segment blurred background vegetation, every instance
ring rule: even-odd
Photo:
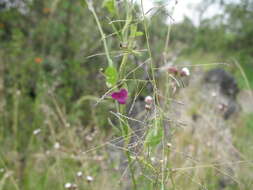
[[[80,0],[15,0],[0,0],[0,142],[1,146],[0,153],[0,190],[22,189],[26,190],[33,189],[64,189],[64,184],[71,180],[81,184],[79,189],[102,189],[101,184],[107,189],[121,189],[114,187],[120,174],[115,174],[113,168],[100,161],[100,156],[103,148],[97,150],[86,158],[85,163],[79,155],[81,150],[88,150],[95,146],[102,144],[112,136],[112,129],[109,110],[115,109],[109,100],[94,106],[95,101],[107,91],[103,72],[107,65],[102,40],[94,19],[85,2]],[[229,1],[220,1],[211,0],[202,2],[199,10],[199,15],[216,2],[223,9],[223,13],[209,18],[201,19],[197,25],[189,18],[185,17],[182,22],[174,22],[170,15],[170,11],[161,5],[170,1],[158,1],[154,4],[159,7],[158,11],[153,11],[147,19],[151,49],[156,68],[165,64],[162,58],[168,27],[170,28],[170,38],[168,46],[168,50],[172,55],[177,54],[177,61],[187,61],[193,64],[206,64],[219,62],[231,64],[227,69],[236,76],[241,89],[249,89],[234,62],[238,62],[245,72],[251,88],[253,87],[253,0]],[[125,19],[126,13],[122,1],[111,1],[118,4],[120,12],[115,15],[110,14],[110,10],[102,0],[93,0],[94,6],[104,31],[114,62],[119,62],[123,41],[115,35],[111,21]],[[86,182],[81,182],[73,176],[81,168],[86,175],[96,176],[97,185]],[[136,49],[147,49],[145,38],[143,24],[138,24],[138,30],[142,32],[136,39]],[[247,115],[245,121],[247,126],[245,134],[241,138],[253,138],[253,118]],[[149,55],[145,52],[140,55],[132,56],[129,60],[136,64],[147,59]],[[140,5],[136,2],[135,16],[141,15]],[[119,22],[113,26],[119,29],[124,25]],[[253,183],[247,182],[249,190],[253,188]],[[41,135],[36,137],[36,129]],[[214,185],[207,189],[217,189]],[[146,185],[145,189],[153,189]],[[133,83],[129,88],[135,88]]]

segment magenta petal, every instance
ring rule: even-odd
[[[120,99],[116,101],[120,102],[118,103],[121,104],[126,104],[126,100],[124,99],[125,100]]]
[[[121,89],[119,93],[120,93],[121,97],[126,97],[127,99],[128,95],[128,91],[125,89]]]
[[[115,92],[111,94],[111,97],[119,102],[119,104],[125,104],[128,97],[128,91],[126,89],[122,89],[118,92]]]
[[[111,97],[116,100],[119,98],[120,98],[120,93],[119,92],[115,92],[111,94]]]

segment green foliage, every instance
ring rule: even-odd
[[[116,85],[118,77],[117,70],[112,66],[108,66],[106,70],[105,71],[106,80],[106,84],[109,88],[115,85]]]
[[[115,15],[116,13],[116,9],[115,0],[104,0],[103,5],[103,7],[106,7],[108,11],[109,11],[111,15]]]
[[[180,42],[186,44],[190,44],[192,45],[188,48],[194,48],[193,44],[191,43],[195,42],[195,39],[199,37],[198,36],[197,33],[196,35],[197,29],[193,24],[191,20],[188,18],[186,16],[182,23],[177,23],[173,25],[171,33],[170,38],[173,44],[174,43]],[[185,32],[186,31],[188,32]]]
[[[198,27],[193,26],[190,20],[186,18],[182,23],[176,24],[173,30],[176,31],[172,35],[172,40],[177,41],[183,42],[185,44],[192,44],[187,49],[188,51],[193,52],[200,49],[207,53],[214,53],[231,63],[231,59],[236,59],[242,66],[246,73],[252,88],[253,86],[253,81],[251,73],[252,73],[252,51],[253,43],[252,39],[253,27],[253,19],[248,19],[253,17],[252,1],[246,1],[242,0],[241,2],[231,2],[221,3],[221,5],[224,9],[225,13],[221,15],[217,15],[207,19],[202,19]],[[208,4],[213,5],[209,2],[203,2],[203,4]],[[186,35],[185,33],[186,29],[188,31]],[[240,73],[234,73],[239,75]],[[246,85],[242,85],[243,87]]]

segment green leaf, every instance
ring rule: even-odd
[[[132,23],[131,28],[130,32],[131,30],[130,35],[131,37],[135,37],[142,36],[144,33],[140,31],[137,31],[137,24],[133,24]]]
[[[118,75],[117,70],[112,66],[108,66],[105,72],[106,80],[106,84],[109,88],[113,86],[117,83]]]
[[[144,33],[140,31],[136,31],[136,32],[130,35],[130,37],[135,38],[135,37],[139,37],[144,35]]]
[[[86,1],[84,0],[80,0],[80,3],[82,7],[86,8],[87,6]]]
[[[136,36],[137,28],[137,24],[132,24],[130,30],[130,35],[131,37],[135,37]]]
[[[116,11],[115,0],[104,0],[103,5],[103,7],[107,8],[107,9],[110,13],[111,15],[115,15],[116,13]]]
[[[145,35],[144,34],[143,32],[139,31],[137,31],[135,35],[136,37],[141,36]]]

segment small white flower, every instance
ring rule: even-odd
[[[163,158],[165,159],[161,159],[160,162],[162,164],[167,162],[167,158]]]
[[[59,141],[58,143],[57,141],[54,145],[55,150],[56,149],[59,149],[60,147]]]
[[[152,104],[153,100],[154,99],[150,96],[146,96],[145,99],[145,103],[150,104],[148,105]]]
[[[64,187],[67,189],[70,189],[72,186],[72,184],[70,183],[66,183]]]
[[[34,136],[35,135],[38,135],[41,131],[41,129],[37,129],[33,131]]]
[[[93,139],[94,138],[90,135],[89,135],[84,138],[88,141],[92,141]]]
[[[171,143],[167,143],[167,147],[170,148],[172,147],[172,144]]]
[[[154,161],[155,163],[156,159],[155,157],[151,157],[150,159],[153,163]]]
[[[78,171],[76,175],[79,177],[82,177],[83,175],[82,171],[79,171],[79,173]]]
[[[5,171],[4,168],[0,168],[0,173],[3,173]]]
[[[218,106],[218,108],[220,111],[224,111],[227,107],[228,106],[222,103],[221,102]]]
[[[88,182],[92,182],[93,181],[93,177],[91,176],[87,176],[86,179]]]
[[[212,97],[216,97],[217,95],[217,93],[216,92],[212,92],[211,95]]]
[[[21,93],[21,91],[19,90],[18,91],[17,89],[16,94],[18,97]]]
[[[184,67],[184,69],[183,67],[181,71],[187,76],[191,75],[190,74],[190,72],[188,68]]]

